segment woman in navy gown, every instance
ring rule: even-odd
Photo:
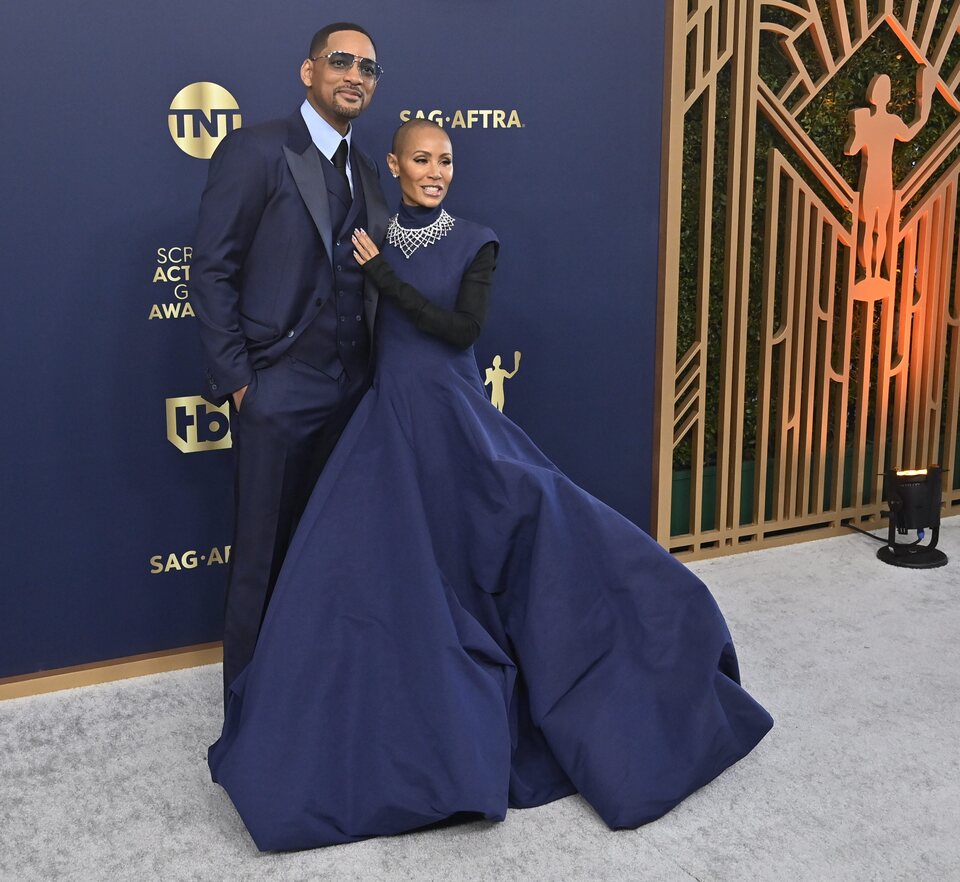
[[[722,615],[706,586],[637,527],[571,482],[486,398],[471,345],[482,325],[498,244],[493,231],[447,213],[441,205],[452,176],[452,147],[442,128],[421,120],[402,126],[388,160],[404,197],[381,254],[361,230],[354,237],[357,258],[381,289],[376,377],[320,477],[294,538],[266,615],[253,660],[232,686],[222,734],[208,754],[213,778],[226,789],[260,849],[298,849],[396,833],[467,815],[502,820],[508,808],[536,806],[579,791],[611,828],[630,828],[654,820],[751,751],[773,724],[769,714],[740,687],[736,653]]]

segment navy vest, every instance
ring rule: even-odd
[[[366,205],[358,173],[353,173],[354,197],[340,174],[328,159],[321,154],[321,164],[324,171],[333,237],[332,271],[333,283],[331,294],[297,341],[288,351],[290,355],[336,378],[345,370],[351,378],[359,377],[366,371],[369,359],[370,345],[369,335],[364,318],[363,299],[364,275],[353,256],[352,233],[357,226],[367,228]]]

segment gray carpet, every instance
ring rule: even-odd
[[[960,541],[960,517],[945,522],[941,545],[953,559],[945,569],[917,572],[899,571],[875,561],[875,543],[856,535],[699,563],[694,568],[713,589],[737,641],[745,684],[774,714],[778,725],[753,754],[659,821],[636,831],[611,833],[578,796],[540,808],[511,812],[503,824],[481,823],[307,852],[260,855],[223,792],[208,780],[204,749],[219,733],[220,667],[213,666],[0,703],[0,879],[6,880],[445,880],[724,880],[960,880]]]

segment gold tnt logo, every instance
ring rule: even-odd
[[[201,452],[232,447],[229,419],[229,408],[227,402],[218,407],[198,396],[166,398],[166,410],[167,440],[183,453]]]
[[[236,99],[223,87],[211,82],[197,82],[184,87],[174,98],[169,108],[168,123],[171,136],[180,148],[191,156],[202,159],[209,159],[222,139],[230,132],[241,127],[241,116]]]

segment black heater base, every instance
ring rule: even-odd
[[[893,546],[885,545],[877,550],[877,557],[882,561],[888,564],[900,567],[923,569],[940,567],[946,565],[948,561],[947,555],[939,549],[920,546],[899,545]]]

